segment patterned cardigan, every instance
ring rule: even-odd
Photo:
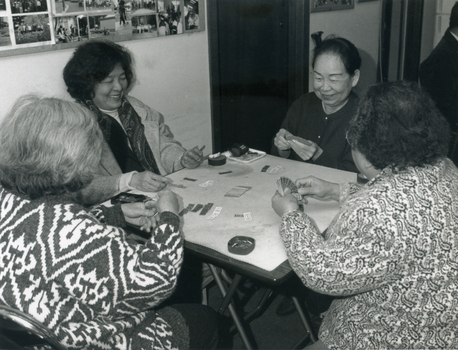
[[[298,211],[289,212],[283,216],[280,232],[285,244],[291,265],[306,286],[316,291],[339,297],[334,300],[325,317],[319,333],[319,339],[331,349],[458,349],[458,170],[448,158],[429,166],[410,168],[404,171],[395,172],[387,168],[361,188],[354,184],[341,185],[340,211],[323,235],[308,216]]]
[[[57,197],[48,197],[35,200],[29,200],[0,187],[0,302],[29,314],[52,330],[67,349],[166,349],[175,348],[171,326],[155,312],[154,308],[173,292],[181,266],[183,255],[183,238],[179,231],[179,217],[167,211],[161,214],[160,224],[146,245],[132,245],[126,242],[125,231],[104,222],[110,216],[125,223],[120,207],[107,208],[99,207],[89,212],[84,208]]]

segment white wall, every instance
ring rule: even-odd
[[[134,55],[137,81],[130,94],[138,98],[146,104],[164,114],[166,121],[179,141],[187,148],[197,145],[206,145],[206,153],[211,152],[212,146],[208,44],[207,31],[164,37],[132,41],[119,43],[129,48]],[[3,118],[14,102],[16,98],[25,93],[37,92],[45,96],[54,96],[70,100],[62,76],[63,69],[74,49],[66,49],[41,53],[0,58],[0,119]]]
[[[319,31],[323,32],[322,38],[324,39],[327,35],[333,34],[350,40],[358,49],[362,58],[361,77],[357,87],[357,93],[370,85],[375,84],[377,80],[377,67],[379,52],[379,44],[380,28],[382,16],[382,1],[375,1],[359,3],[356,0],[354,9],[337,11],[319,12],[311,13],[310,18],[310,33],[314,33]],[[311,50],[315,47],[312,39],[309,46]],[[310,91],[312,91],[312,81],[310,78]]]

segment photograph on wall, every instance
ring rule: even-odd
[[[184,9],[184,25],[185,31],[199,31],[204,29],[204,6],[199,6],[199,0],[185,0],[184,3],[185,4]]]
[[[84,11],[84,7],[83,0],[52,0],[53,2],[52,7],[53,5],[53,12],[56,14],[64,14],[69,13],[80,12]]]
[[[87,23],[86,16],[82,15],[78,16],[54,17],[53,22],[53,28],[55,40],[56,44],[66,44],[71,42],[88,40],[87,27]]]
[[[45,0],[10,0],[11,12],[14,14],[21,14],[40,12],[44,12],[48,10],[47,5],[47,1]]]
[[[49,23],[49,17],[46,13],[46,15],[29,15],[13,16],[13,20],[15,37],[15,44],[19,45],[26,44],[51,41],[51,33]]]
[[[10,35],[9,30],[8,18],[6,17],[0,17],[0,47],[2,47],[11,46],[12,44]]]
[[[183,2],[179,0],[158,0],[158,36],[163,36],[179,34],[183,34]]]
[[[6,11],[6,0],[0,0],[0,11]]]
[[[157,23],[155,14],[150,14],[142,15],[141,10],[137,10],[132,16],[131,21],[132,19],[132,29],[133,39],[140,39],[154,37],[158,37],[157,30]]]
[[[356,0],[311,0],[311,12],[320,12],[340,10],[354,9],[354,1]]]
[[[112,13],[109,14],[93,16],[89,15],[88,17],[89,21],[89,37],[90,39],[102,37],[110,40],[114,39],[116,33],[115,26],[115,15]]]

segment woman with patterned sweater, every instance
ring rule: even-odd
[[[316,291],[336,296],[325,316],[319,332],[319,341],[309,349],[458,349],[458,196],[458,170],[446,156],[448,149],[448,124],[429,97],[416,84],[399,81],[372,86],[362,99],[357,114],[352,121],[347,136],[357,168],[370,180],[363,186],[352,184],[340,185],[309,177],[296,181],[302,196],[323,200],[335,200],[340,202],[342,208],[326,231],[321,234],[312,219],[298,209],[297,200],[292,195],[280,196],[277,192],[272,199],[273,208],[282,218],[280,233],[283,239],[291,265],[306,286]]]
[[[1,262],[0,283],[0,302],[29,314],[53,331],[60,342],[68,349],[176,349],[195,348],[204,349],[216,346],[217,338],[216,313],[205,306],[185,304],[161,308],[160,304],[172,294],[180,271],[183,255],[183,237],[179,230],[178,204],[176,196],[168,190],[162,191],[157,202],[121,204],[110,207],[99,206],[89,211],[74,200],[74,194],[90,182],[93,175],[91,170],[100,160],[103,138],[97,123],[88,110],[74,103],[51,98],[25,96],[19,100],[3,121],[0,131],[0,250]],[[127,222],[141,226],[148,231],[154,228],[151,238],[143,245],[132,245],[126,241],[126,234],[121,227]],[[161,214],[156,224],[152,217],[156,211]]]

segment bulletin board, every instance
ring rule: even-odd
[[[0,57],[26,53],[45,51],[75,47],[80,42],[95,38],[103,38],[115,41],[123,41],[164,37],[205,30],[205,8],[204,0],[0,0]]]

